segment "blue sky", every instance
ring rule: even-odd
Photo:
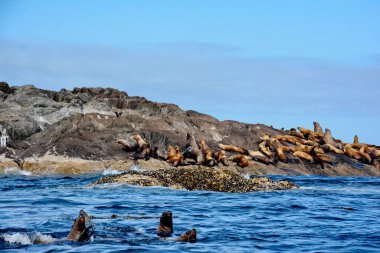
[[[221,120],[232,119],[250,123],[264,123],[278,128],[302,126],[312,128],[312,120],[318,120],[323,127],[330,128],[334,136],[348,142],[353,140],[353,134],[358,134],[361,141],[380,145],[379,120],[380,70],[380,1],[306,1],[282,1],[278,0],[254,1],[141,1],[44,1],[0,0],[0,79],[13,85],[34,84],[38,87],[56,90],[78,86],[107,86],[121,89],[132,95],[144,96],[153,101],[175,103],[185,109],[192,109],[212,115]]]

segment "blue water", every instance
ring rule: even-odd
[[[20,175],[0,175],[0,250],[8,252],[120,252],[124,251],[153,252],[179,252],[186,251],[209,252],[380,252],[380,178],[319,177],[315,176],[299,177],[285,177],[301,186],[300,189],[295,190],[238,194],[197,191],[174,190],[163,188],[144,188],[121,185],[108,185],[89,188],[84,186],[102,176],[99,175],[45,177]],[[158,239],[155,232],[161,212],[171,210],[174,216],[174,231],[176,235],[194,227],[198,232],[198,242],[191,244]],[[96,235],[91,242],[83,243],[76,243],[63,240],[69,232],[73,221],[81,208],[94,217],[92,221],[96,229]],[[33,245],[29,242],[38,233],[55,241],[45,245]],[[122,218],[111,219],[114,213]],[[275,175],[273,179],[285,179]]]

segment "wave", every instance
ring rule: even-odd
[[[9,167],[11,168],[5,168],[4,170],[4,174],[9,175],[19,175],[28,176],[32,175],[32,173],[28,171],[22,170],[18,168],[14,167]]]
[[[29,245],[34,244],[44,244],[51,243],[56,241],[58,240],[49,235],[44,235],[38,232],[36,233],[29,234],[27,233],[21,233],[5,234],[1,236],[5,242],[7,242],[13,244]]]
[[[110,175],[117,175],[122,173],[122,172],[117,170],[111,169],[105,169],[102,174],[103,175],[105,176]]]

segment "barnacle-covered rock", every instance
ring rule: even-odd
[[[142,171],[128,171],[118,175],[108,176],[104,177],[93,183],[90,185],[95,185],[109,183],[123,183],[141,186],[160,186],[178,189],[215,191],[222,192],[233,192],[235,193],[244,192],[278,190],[293,189],[298,188],[298,186],[288,181],[274,181],[266,177],[249,179],[229,170],[208,168],[203,167],[201,168],[177,168]]]

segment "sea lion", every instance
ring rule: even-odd
[[[305,152],[301,151],[297,151],[293,153],[293,155],[299,158],[301,158],[306,160],[310,162],[310,163],[314,163],[314,161],[313,157]]]
[[[75,220],[73,224],[70,232],[68,236],[67,235],[67,240],[76,241],[80,242],[83,241],[88,241],[94,233],[93,228],[93,226],[86,227],[86,221],[87,223],[90,219],[90,218],[85,211],[81,210],[80,211],[78,216]]]
[[[223,150],[231,152],[236,152],[242,154],[247,154],[247,150],[246,150],[243,148],[231,145],[227,145],[221,144],[219,142],[218,146]]]
[[[355,134],[353,144],[359,144],[358,136],[356,135]]]
[[[304,145],[299,143],[298,142],[296,148],[295,146],[295,151],[300,151],[308,153],[310,153],[313,148],[313,146]]]
[[[372,163],[372,159],[370,155],[366,152],[366,146],[364,145],[360,148],[359,153],[364,159],[368,164],[371,164]],[[368,151],[368,148],[367,149]]]
[[[349,145],[345,145],[344,149],[344,153],[348,156],[357,160],[361,160],[362,156],[360,155],[359,151],[353,148]]]
[[[298,131],[294,128],[291,128],[289,131],[289,135],[298,137],[299,138],[300,138],[304,139],[305,137],[303,136],[305,135],[299,132],[296,132]]]
[[[153,148],[151,152],[153,158],[161,160],[166,161],[167,159],[168,158],[166,153],[161,152],[161,150],[157,147],[156,146],[154,147]]]
[[[337,154],[344,154],[344,151],[341,150],[337,148],[330,144],[325,144],[321,146],[325,151],[328,151],[333,152]]]
[[[212,151],[208,146],[203,138],[202,137],[199,141],[199,147],[204,156],[204,160],[203,165],[211,167],[217,164],[216,160],[213,156],[213,152]]]
[[[160,218],[160,223],[156,231],[157,235],[163,237],[169,237],[172,235],[173,231],[173,218],[171,210],[166,212],[163,212]]]
[[[137,150],[138,147],[137,142],[134,141],[133,143],[127,140],[123,139],[119,139],[115,141],[117,142],[116,143],[123,145],[126,150],[127,148],[127,151],[130,151]]]
[[[240,154],[239,154],[234,157],[233,158],[233,162],[236,162],[238,166],[243,168],[248,166],[249,165],[249,161],[248,160],[244,155]]]
[[[200,149],[199,149],[198,145],[195,140],[194,134],[189,132],[187,132],[187,138],[186,149],[184,153],[183,154],[184,158],[190,158],[194,160],[195,160],[196,164],[200,165],[202,164],[204,160],[204,156]]]
[[[297,151],[297,147],[291,147],[283,145],[282,147],[284,152],[293,152]],[[299,147],[298,150],[302,151],[301,147],[300,149]]]
[[[287,163],[287,161],[286,157],[284,153],[282,144],[280,143],[278,139],[274,138],[271,138],[270,143],[271,147],[274,149],[277,156],[282,162]]]
[[[264,163],[265,164],[269,164],[274,162],[272,161],[274,160],[270,159],[261,152],[259,151],[248,150],[248,155],[254,160],[258,162]]]
[[[142,158],[148,160],[151,156],[151,149],[150,144],[145,141],[142,137],[142,136],[138,134],[134,134],[136,135],[133,135],[133,139],[137,142],[138,148],[138,153],[135,158],[136,159],[140,159]]]
[[[319,133],[323,133],[323,132],[322,128],[318,122],[314,121],[313,123],[314,127],[314,132]]]
[[[302,139],[299,139],[298,137],[287,135],[282,135],[274,137],[275,138],[279,141],[285,141],[295,145],[298,143],[303,143]],[[272,137],[271,139],[273,139]]]
[[[311,130],[301,127],[297,127],[298,130],[303,134],[307,134],[313,132]]]
[[[334,158],[325,154],[317,153],[315,153],[315,156],[319,161],[328,163],[332,165],[336,162],[335,161]]]
[[[172,147],[173,146],[169,146],[167,154],[167,159],[166,161],[173,166],[176,167],[183,164],[184,158],[182,154],[181,154],[178,146]]]
[[[220,150],[222,151],[217,151],[213,153],[213,156],[217,163],[218,165],[220,162],[225,166],[229,166],[229,164],[224,150]]]
[[[195,243],[197,241],[196,234],[197,234],[196,229],[193,228],[193,229],[187,231],[180,236],[181,237],[176,238],[176,241],[179,242],[186,242]]]
[[[371,157],[372,159],[379,158],[380,158],[380,150],[373,148],[374,149],[370,149],[368,153]]]
[[[269,140],[266,140],[262,141],[259,145],[259,150],[265,155],[271,159],[273,158],[273,156],[270,150],[269,150],[268,146],[270,146]]]

